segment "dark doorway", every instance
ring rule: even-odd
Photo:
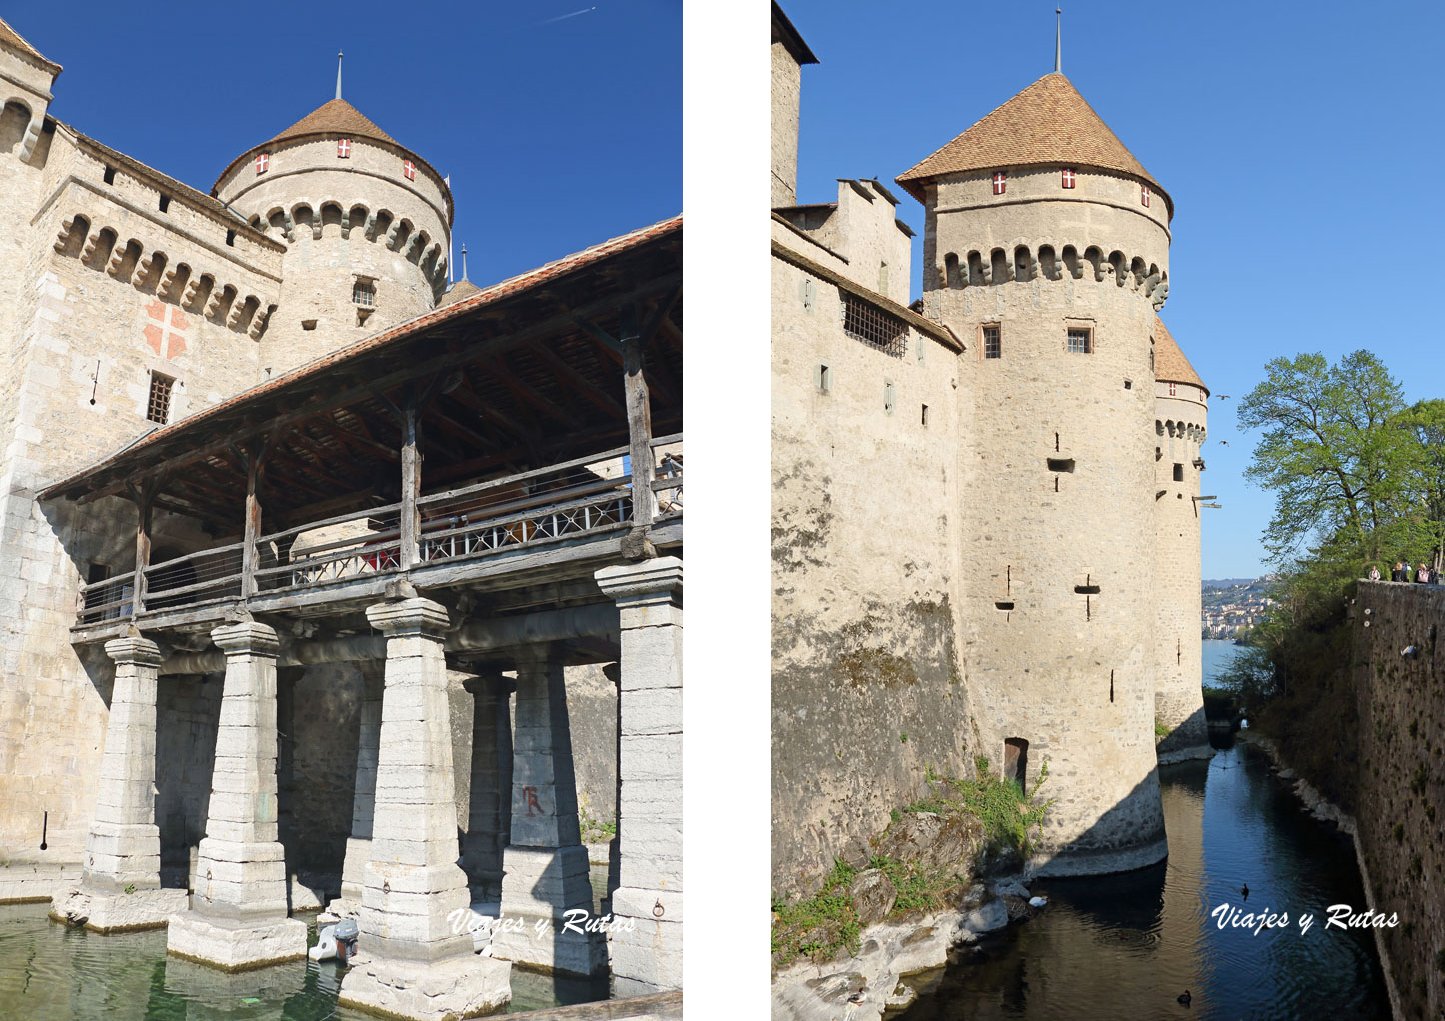
[[[1004,741],[1004,755],[1002,776],[1006,779],[1014,781],[1019,787],[1021,792],[1027,792],[1026,782],[1028,741],[1020,738],[1009,738]]]

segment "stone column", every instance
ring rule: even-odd
[[[682,987],[682,886],[682,610],[680,605],[683,571],[680,559],[668,557],[602,569],[595,575],[602,590],[619,604],[621,652],[619,781],[621,786],[618,826],[621,883],[611,899],[615,925],[609,932],[614,997]]]
[[[283,849],[277,833],[277,638],[274,629],[254,621],[214,628],[212,638],[226,654],[226,667],[205,839],[200,842],[190,910],[171,919],[167,952],[230,971],[305,957],[308,933],[304,921],[288,918],[287,880]]]
[[[365,866],[370,859],[374,820],[374,805],[380,742],[385,661],[364,661],[359,664],[363,685],[363,692],[359,715],[359,736],[355,768],[353,810],[350,833],[346,844],[340,896],[327,907],[331,914],[356,918],[360,915],[365,877]]]
[[[474,697],[469,818],[467,831],[463,839],[462,863],[470,881],[474,900],[487,904],[500,902],[503,870],[503,852],[509,841],[510,823],[512,744],[510,700],[511,684],[507,677],[497,676],[469,678],[463,685]]]
[[[162,890],[160,875],[160,835],[155,820],[156,736],[159,648],[153,641],[137,636],[108,641],[104,648],[115,664],[115,677],[97,792],[95,815],[88,837],[80,887],[58,902],[51,916],[103,933],[165,927],[169,916],[185,908],[186,894],[183,889]]]
[[[496,1010],[510,1001],[510,965],[474,955],[467,923],[470,899],[466,876],[459,866],[454,774],[446,666],[442,644],[448,617],[443,606],[420,597],[368,607],[368,621],[386,636],[387,651],[370,861],[365,865],[360,922],[360,954],[343,979],[339,1003],[377,1013],[408,1018],[470,1017]]]
[[[581,843],[570,727],[567,713],[564,666],[545,646],[531,646],[517,657],[516,721],[512,784],[510,844],[505,848],[501,906],[504,927],[492,940],[493,953],[497,957],[564,973],[590,976],[608,964],[604,934],[585,929],[585,923],[592,920],[593,899],[587,850]]]

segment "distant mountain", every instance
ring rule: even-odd
[[[1250,585],[1257,581],[1263,579],[1247,578],[1232,578],[1228,579],[1204,579],[1201,586],[1206,589],[1213,588],[1225,588],[1246,585]]]

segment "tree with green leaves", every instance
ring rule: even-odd
[[[1275,511],[1262,540],[1273,562],[1286,566],[1302,556],[1338,571],[1357,571],[1365,561],[1384,562],[1407,554],[1432,538],[1415,499],[1424,454],[1415,433],[1399,424],[1406,409],[1402,388],[1379,359],[1368,351],[1355,351],[1331,366],[1320,353],[1270,360],[1266,376],[1240,403],[1239,422],[1243,427],[1263,430],[1245,477],[1275,493]]]

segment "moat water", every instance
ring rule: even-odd
[[[167,955],[165,930],[104,936],[73,929],[48,921],[48,904],[0,906],[0,1021],[297,1021],[375,1021],[373,1016],[337,1006],[337,996],[344,969],[334,961],[298,962],[230,975]],[[606,999],[608,979],[570,980],[513,968],[512,977],[513,998],[509,1013]],[[310,941],[314,946],[316,934],[312,924]]]
[[[1213,757],[1159,769],[1170,856],[1158,866],[1117,876],[1082,879],[1039,879],[1030,890],[1050,899],[1042,913],[981,942],[976,951],[965,950],[929,982],[934,986],[898,1018],[902,1021],[991,1021],[995,1019],[1199,1019],[1390,1018],[1390,1008],[1372,936],[1367,929],[1325,928],[1328,906],[1345,903],[1363,912],[1365,898],[1350,838],[1304,813],[1297,798],[1258,749],[1225,737]],[[1211,913],[1224,904],[1255,912],[1289,913],[1288,925],[1265,930],[1219,927]],[[1230,659],[1228,643],[1206,643],[1205,680]],[[1315,925],[1301,934],[1300,913],[1313,913]],[[1188,1008],[1176,1001],[1188,989],[1192,998]]]

